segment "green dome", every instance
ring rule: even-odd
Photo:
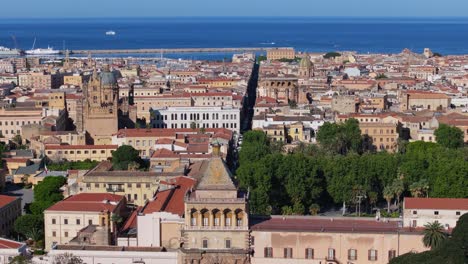
[[[303,57],[300,62],[299,67],[302,68],[311,68],[312,64],[308,55],[307,55]]]

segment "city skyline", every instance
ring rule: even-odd
[[[63,2],[56,0],[41,1],[21,0],[19,1],[11,1],[3,3],[5,10],[21,10],[21,12],[11,12],[3,14],[3,18],[61,18],[65,17],[82,18],[100,17],[104,18],[111,17],[233,17],[269,17],[273,16],[290,17],[448,17],[452,18],[459,17],[467,17],[465,10],[468,8],[468,2],[461,0],[446,0],[442,6],[438,0],[421,0],[409,1],[397,0],[385,3],[385,6],[375,4],[375,1],[367,0],[354,1],[336,0],[332,9],[327,2],[317,2],[302,0],[296,0],[288,6],[278,0],[270,1],[262,0],[252,1],[242,0],[222,3],[212,0],[197,1],[177,0],[164,3],[142,0],[138,4],[121,1],[97,1],[86,0],[80,1],[80,5],[63,7]],[[22,9],[26,5],[28,9]]]

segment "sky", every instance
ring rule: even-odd
[[[468,17],[468,0],[324,0],[194,0],[72,0],[2,0],[1,6],[2,12],[1,18],[55,18],[72,17],[77,18],[100,17],[141,17],[214,16],[306,16],[318,17],[323,16],[350,17]]]

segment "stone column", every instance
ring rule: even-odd
[[[214,216],[212,211],[209,211],[209,221],[208,226],[214,226]]]
[[[199,210],[198,212],[198,217],[196,218],[198,218],[197,222],[197,226],[199,227],[202,226],[203,222],[202,223],[203,217],[202,219],[202,214]]]
[[[224,212],[221,212],[221,216],[220,221],[221,221],[220,226],[224,227],[225,225],[225,217]]]

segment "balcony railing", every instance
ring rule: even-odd
[[[184,230],[192,231],[203,230],[215,230],[213,231],[220,230],[248,230],[248,227],[244,226],[186,226],[185,225]]]
[[[232,203],[245,203],[246,199],[244,198],[199,198],[189,197],[185,197],[185,202],[198,203],[217,203],[221,202]]]
[[[110,192],[125,192],[124,188],[122,187],[114,188],[116,187],[109,187],[105,189],[107,190],[105,191]]]

